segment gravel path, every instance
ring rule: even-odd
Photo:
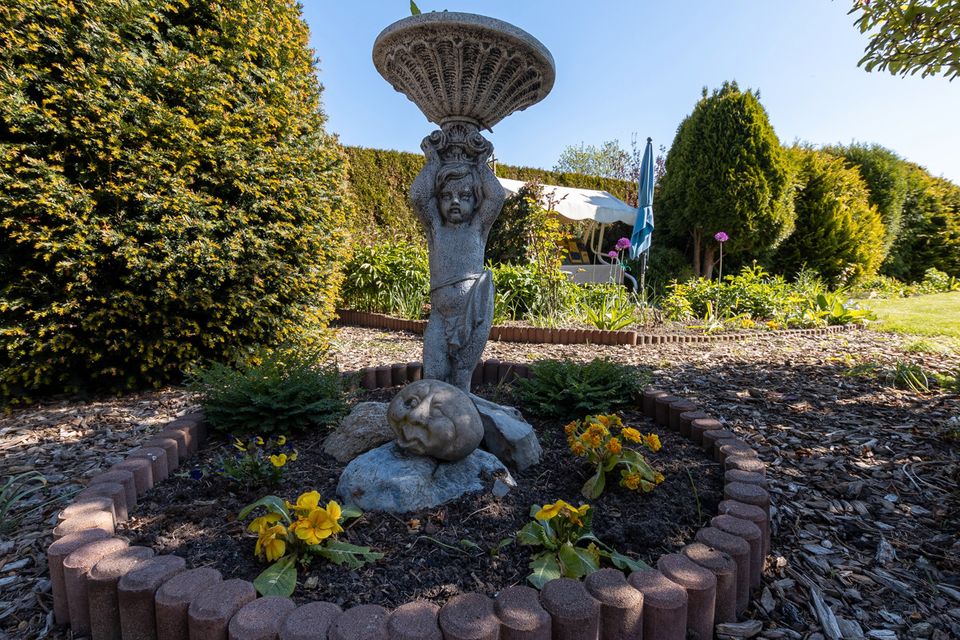
[[[773,639],[960,638],[960,444],[945,437],[948,427],[960,431],[960,397],[940,393],[918,394],[884,386],[882,377],[851,376],[850,367],[867,362],[890,368],[897,360],[919,361],[928,370],[944,372],[960,370],[957,353],[912,353],[911,339],[864,330],[828,336],[769,337],[733,343],[627,346],[488,344],[484,358],[530,362],[544,357],[586,359],[601,356],[652,369],[656,385],[693,399],[752,443],[771,467],[768,474],[775,503],[773,544],[760,597],[747,614],[764,628],[757,637]],[[65,499],[97,471],[121,459],[145,433],[158,431],[164,423],[197,407],[193,398],[181,389],[166,390],[95,401],[57,400],[0,416],[0,478],[34,469],[46,475],[53,498]],[[44,555],[59,502],[33,510],[11,531],[0,534],[0,639],[71,638],[70,632],[52,627],[51,600]],[[422,341],[414,334],[345,327],[340,329],[333,347],[342,369],[420,360]]]

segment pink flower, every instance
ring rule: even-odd
[[[614,248],[619,251],[625,250],[630,248],[631,244],[630,239],[625,237],[621,237],[617,242]]]
[[[717,242],[722,243],[728,241],[729,237],[727,233],[722,231],[720,231],[715,234],[714,238]]]
[[[609,258],[614,259],[618,257],[618,252],[614,250],[610,250],[607,254]]]

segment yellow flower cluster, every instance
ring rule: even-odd
[[[297,518],[286,528],[280,521],[282,517],[279,513],[271,513],[254,519],[248,527],[248,531],[256,533],[258,537],[255,547],[255,555],[263,555],[271,562],[281,558],[286,552],[288,542],[296,541],[288,537],[291,533],[296,539],[308,545],[314,545],[331,536],[343,531],[339,523],[341,516],[341,507],[336,501],[329,501],[325,507],[319,506],[320,494],[316,490],[299,495],[296,505],[286,502],[287,509]]]
[[[659,438],[655,433],[644,435],[633,427],[624,426],[620,417],[614,414],[610,415],[587,416],[582,421],[573,421],[564,426],[564,430],[571,452],[580,457],[592,455],[601,457],[606,454],[617,455],[623,451],[623,441],[645,444],[651,451],[656,452],[662,448]],[[619,436],[614,434],[619,430]]]
[[[658,485],[664,481],[664,476],[657,471],[654,475],[654,482],[648,482],[638,471],[624,476],[621,483],[627,488],[633,490],[641,489],[645,492],[651,491]]]

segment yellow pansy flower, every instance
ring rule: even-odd
[[[281,519],[281,515],[276,513],[269,513],[263,516],[255,518],[248,527],[248,531],[259,533],[264,529],[275,523]]]
[[[305,517],[310,514],[313,510],[318,508],[319,502],[321,497],[318,491],[305,492],[299,496],[295,505],[291,504],[287,501],[287,507],[301,517]]]
[[[334,501],[330,501],[325,509],[316,508],[309,515],[296,523],[295,535],[309,545],[319,544],[323,540],[344,530],[338,523],[341,514],[340,506]]]
[[[564,508],[571,510],[574,509],[570,504],[562,500],[558,500],[551,505],[544,505],[534,516],[535,519],[543,521],[549,520],[559,515]]]
[[[235,438],[233,445],[235,448],[241,451],[246,451],[246,448],[243,442],[239,438]]]
[[[574,421],[569,423],[564,426],[564,433],[569,436],[576,429],[577,423]]]
[[[656,472],[655,474],[654,481],[657,485],[658,484],[662,483],[665,479],[665,478],[662,473]]]
[[[285,435],[280,435],[277,439],[277,444],[278,446],[282,446],[286,444],[287,439]]]
[[[289,454],[288,458],[288,462],[292,462],[296,461],[298,456],[298,450],[294,450]]]
[[[288,460],[288,455],[282,453],[278,455],[272,455],[268,457],[272,465],[278,468],[282,467],[286,464]]]
[[[264,439],[260,436],[257,436],[255,440],[256,444],[259,446],[263,446],[265,443]]]
[[[570,444],[570,447],[573,454],[577,456],[581,456],[585,455],[586,451],[586,447],[580,441],[575,441]]]
[[[627,427],[622,430],[621,435],[626,439],[631,442],[638,443],[641,441],[642,437],[641,433],[636,429],[631,427]]]
[[[258,556],[263,552],[267,560],[272,562],[280,558],[284,555],[286,548],[286,539],[287,531],[284,526],[278,524],[261,530],[255,546],[255,552]]]
[[[628,475],[623,478],[623,483],[625,487],[632,490],[636,490],[639,486],[641,479],[640,473],[634,473]]]

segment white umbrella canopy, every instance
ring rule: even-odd
[[[621,222],[633,226],[637,216],[637,210],[606,191],[584,189],[542,184],[545,197],[549,196],[556,202],[554,209],[560,216],[574,222],[589,220],[602,224]],[[525,182],[517,180],[497,178],[505,190],[512,194],[517,194]]]

